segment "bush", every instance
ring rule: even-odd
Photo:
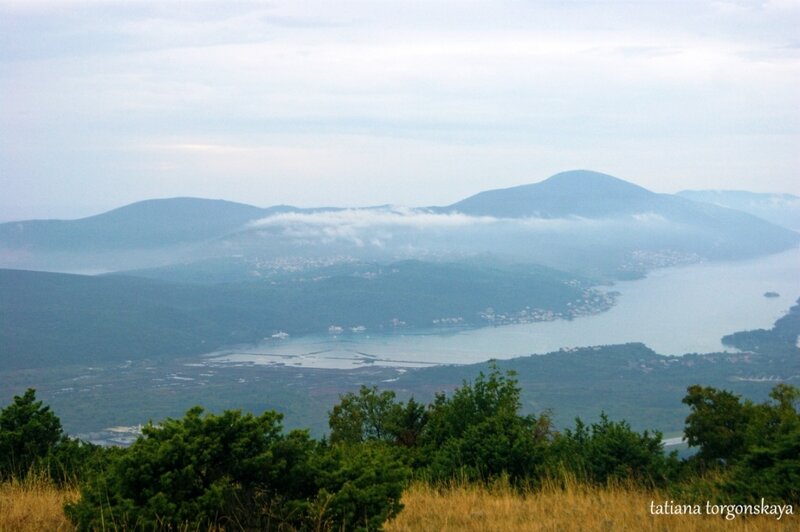
[[[143,429],[143,435],[130,449],[116,457],[106,472],[101,472],[87,485],[83,487],[81,500],[67,510],[80,529],[102,528],[107,522],[125,528],[176,528],[182,525],[205,526],[230,520],[249,522],[252,518],[246,500],[255,498],[264,477],[269,477],[275,467],[271,448],[280,435],[279,417],[271,412],[258,417],[228,411],[221,416],[204,416],[201,407],[190,409],[183,420],[168,419],[159,426],[149,425]]]
[[[362,448],[347,452],[312,441],[305,430],[282,434],[280,413],[270,412],[257,416],[227,410],[220,415],[204,414],[202,408],[194,407],[181,419],[169,419],[159,424],[145,426],[142,436],[128,449],[118,454],[108,466],[83,486],[81,500],[67,508],[68,514],[81,531],[108,527],[163,530],[217,526],[260,530],[303,529],[322,523],[335,528],[374,530],[399,507],[399,496],[407,475],[403,467],[384,455]]]
[[[106,468],[111,456],[120,451],[116,448],[100,446],[64,436],[45,458],[40,461],[41,469],[46,471],[48,477],[58,485],[74,485],[89,477],[96,471]]]
[[[385,445],[375,444],[361,444],[356,446],[334,445],[319,453],[313,465],[318,491],[315,504],[310,507],[309,516],[319,516],[310,523],[316,529],[321,525],[338,529],[359,531],[378,530],[386,520],[396,515],[402,508],[400,498],[411,472],[402,464],[397,454]]]
[[[784,384],[778,384],[770,394],[772,401],[750,406],[750,413],[745,431],[746,447],[740,458],[731,468],[728,480],[722,484],[722,488],[728,495],[740,500],[759,502],[762,497],[775,502],[800,504],[800,413],[797,406],[800,401],[800,389]]]
[[[520,404],[520,391],[512,371],[505,376],[493,365],[488,377],[481,372],[472,384],[466,382],[449,398],[440,393],[429,408],[428,421],[421,438],[424,451],[429,457],[427,473],[432,480],[447,480],[460,473],[464,478],[471,480],[488,480],[506,475],[514,482],[533,476],[543,460],[544,450],[550,435],[550,420],[545,414],[540,417],[519,415]]]
[[[698,454],[689,463],[701,471],[711,469],[711,478],[715,478],[714,497],[721,502],[730,501],[758,503],[762,497],[773,503],[800,504],[800,415],[798,408],[800,389],[780,383],[770,392],[771,402],[755,404],[748,401],[742,402],[732,394],[712,388],[690,387],[684,401],[693,409],[686,421],[689,443],[700,447]],[[706,483],[705,478],[699,476],[689,480],[682,489],[688,493],[698,493],[697,483]]]
[[[0,411],[0,479],[6,479],[11,477],[24,478],[32,468],[46,458],[63,438],[62,426],[58,417],[46,406],[35,398],[35,390],[29,389],[21,396],[15,396],[11,404]]]
[[[800,427],[795,427],[793,431],[785,434],[778,434],[769,446],[751,448],[743,459],[732,470],[728,480],[722,483],[723,491],[737,501],[757,503],[764,497],[768,502],[800,505]]]
[[[577,418],[575,430],[567,430],[556,438],[551,449],[552,454],[551,463],[564,468],[578,478],[593,483],[604,484],[611,480],[626,480],[648,485],[663,485],[671,474],[678,469],[678,461],[675,455],[665,456],[663,450],[662,436],[660,432],[650,433],[646,431],[640,433],[633,431],[626,421],[613,422],[605,414],[601,414],[600,422],[588,426]]]
[[[686,419],[685,436],[689,446],[699,447],[696,459],[710,466],[723,463],[729,464],[737,460],[747,447],[747,429],[753,409],[751,402],[741,403],[738,396],[724,390],[718,390],[712,387],[703,387],[695,385],[688,388],[683,402],[691,407],[691,412]]]
[[[330,442],[354,444],[369,441],[380,441],[410,448],[415,446],[427,420],[424,404],[417,403],[412,396],[407,403],[396,402],[394,392],[390,390],[379,392],[377,388],[362,386],[357,395],[351,392],[340,396],[340,402],[329,412]]]

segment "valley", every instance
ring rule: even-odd
[[[436,392],[451,390],[489,368],[487,362],[414,368],[366,364],[354,369],[338,370],[282,364],[261,365],[244,363],[221,364],[194,357],[176,359],[128,361],[119,364],[100,366],[76,366],[0,372],[2,387],[16,393],[33,384],[59,413],[68,432],[101,442],[116,436],[102,429],[140,424],[170,416],[178,417],[192,404],[202,404],[211,411],[236,408],[252,411],[275,409],[284,413],[287,428],[309,427],[316,436],[327,432],[327,413],[342,395],[363,385],[395,390],[401,398],[415,397],[418,401],[431,401]],[[671,436],[679,435],[686,414],[680,400],[689,385],[701,382],[705,385],[719,386],[761,401],[777,382],[798,382],[800,375],[796,339],[800,329],[800,304],[779,321],[779,327],[766,335],[772,343],[761,341],[761,347],[743,352],[690,354],[679,357],[661,355],[641,343],[563,349],[551,353],[497,361],[498,368],[516,370],[522,390],[523,410],[532,414],[550,410],[557,427],[570,426],[575,416],[594,421],[602,410],[614,419],[627,419],[636,430],[657,429]],[[742,342],[751,334],[732,341]],[[785,340],[794,336],[795,344]]]
[[[155,357],[88,365],[77,364],[15,370],[7,367],[0,372],[0,388],[16,394],[33,385],[59,412],[67,431],[95,441],[116,441],[119,435],[102,429],[140,424],[170,416],[180,416],[192,404],[202,404],[212,412],[234,407],[256,412],[273,408],[285,413],[287,427],[309,427],[317,436],[327,432],[327,412],[341,395],[364,385],[394,390],[401,396],[429,402],[437,391],[450,390],[488,368],[486,359],[495,358],[501,368],[516,370],[522,386],[524,411],[534,413],[550,410],[558,426],[568,426],[576,415],[591,421],[604,411],[614,418],[623,418],[639,429],[658,429],[671,436],[679,435],[686,414],[679,401],[688,386],[697,382],[723,387],[759,400],[778,382],[795,383],[800,377],[797,336],[800,331],[798,306],[778,322],[784,325],[770,333],[772,322],[783,315],[791,292],[796,254],[757,260],[759,276],[752,270],[753,264],[732,264],[679,270],[683,278],[670,277],[664,272],[651,278],[649,298],[643,298],[648,281],[629,281],[640,293],[624,288],[618,305],[602,315],[533,325],[572,327],[573,332],[561,338],[551,333],[521,336],[519,329],[532,325],[494,327],[434,334],[352,335],[335,339],[327,336],[317,341],[291,337],[271,342],[296,346],[273,357],[223,360],[210,356]],[[627,329],[628,336],[582,348],[576,338],[596,339],[589,330],[606,331],[609,323],[619,323],[623,318],[612,314],[620,309],[650,322],[655,318],[643,312],[649,307],[655,309],[667,331],[686,330],[686,335],[661,333],[636,343],[636,328]],[[657,339],[671,337],[673,341],[685,337],[720,348],[666,357]],[[763,333],[741,333],[726,337],[724,347],[718,334],[712,344],[696,337],[691,325],[710,334],[726,323],[750,324],[740,329],[763,327]],[[697,286],[686,281],[695,278],[716,298],[707,298],[705,308],[677,304],[683,300],[679,287],[691,292]],[[781,298],[764,298],[759,283],[781,287]],[[570,342],[553,348],[536,347],[536,337],[552,342]],[[662,294],[670,286],[675,300],[671,307]],[[626,299],[641,297],[639,304],[626,307]],[[727,278],[728,288],[711,282]],[[719,352],[741,346],[743,352]],[[705,276],[695,277],[699,269]]]
[[[525,412],[550,411],[558,426],[568,426],[576,415],[595,420],[602,410],[639,428],[655,428],[679,436],[685,414],[679,400],[689,384],[717,385],[761,399],[775,382],[793,382],[799,375],[795,326],[781,328],[781,344],[772,343],[772,328],[800,295],[798,234],[739,211],[649,191],[601,173],[574,170],[531,185],[481,193],[447,207],[339,209],[260,208],[227,202],[183,198],[142,202],[83,220],[18,222],[0,225],[0,336],[0,387],[9,397],[33,386],[60,413],[68,433],[108,443],[131,437],[123,428],[181,414],[191,405],[202,404],[211,411],[233,408],[256,412],[274,408],[286,414],[286,427],[309,427],[316,436],[327,433],[326,414],[342,393],[373,385],[426,401],[487,369],[488,359],[519,373]],[[99,270],[98,276],[69,273],[78,267]]]

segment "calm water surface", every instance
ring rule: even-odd
[[[617,283],[612,289],[621,293],[615,306],[605,313],[576,319],[446,332],[384,335],[357,334],[335,337],[328,335],[268,341],[258,346],[222,351],[206,355],[207,361],[214,364],[225,363],[283,364],[308,367],[347,368],[373,364],[396,366],[475,363],[493,358],[502,359],[549,352],[571,347],[636,342],[643,342],[660,354],[677,355],[693,352],[703,353],[724,350],[719,339],[724,335],[740,330],[768,328],[792,306],[800,296],[800,248],[787,252],[753,260],[669,268],[651,272],[646,279]],[[763,297],[769,291],[780,293],[778,298]]]

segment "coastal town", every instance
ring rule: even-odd
[[[521,324],[552,321],[560,319],[570,320],[579,317],[593,315],[609,310],[614,304],[620,293],[615,291],[603,291],[596,289],[585,289],[582,294],[582,298],[576,301],[566,303],[567,310],[563,311],[528,307],[513,313],[497,312],[492,308],[487,308],[479,314],[484,323],[495,326],[502,325]]]

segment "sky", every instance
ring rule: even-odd
[[[800,193],[800,0],[740,1],[411,1],[204,1],[0,0],[0,221],[40,218],[78,218],[148,198],[187,196],[228,199],[264,207],[283,203],[300,206],[447,205],[483,190],[538,182],[560,171],[582,168],[608,173],[658,192],[708,188]]]

